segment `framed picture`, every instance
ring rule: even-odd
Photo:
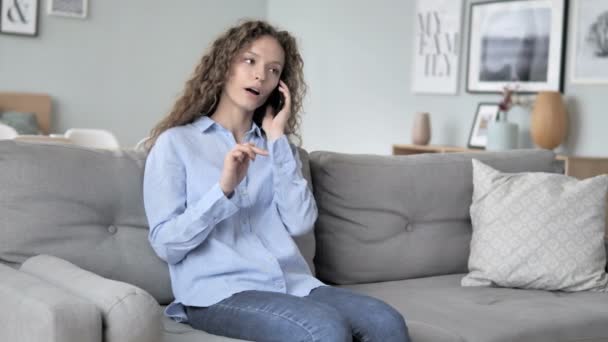
[[[573,58],[570,69],[571,79],[572,83],[603,84],[608,84],[608,1],[604,0],[578,0],[574,2],[574,41],[571,54]]]
[[[459,62],[461,40],[462,0],[417,0],[416,5],[415,36],[414,43],[414,62],[412,66],[412,91],[416,93],[449,94],[456,94],[458,90]]]
[[[467,91],[473,93],[500,93],[505,85],[517,83],[520,93],[534,93],[545,90],[563,91],[563,77],[565,46],[565,32],[568,0],[507,0],[476,3],[471,3],[469,38],[467,81]]]
[[[37,36],[38,32],[38,14],[39,0],[0,0],[0,33],[30,36]]]
[[[480,103],[478,106],[470,133],[467,147],[485,149],[487,142],[487,135],[489,123],[496,120],[499,109],[498,103]]]
[[[48,0],[48,15],[64,16],[83,19],[87,17],[88,7],[88,0]]]

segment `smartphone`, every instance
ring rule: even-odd
[[[263,127],[263,120],[266,114],[266,110],[267,106],[271,106],[274,110],[274,115],[275,117],[282,108],[284,104],[284,100],[283,96],[280,92],[277,87],[269,96],[265,104],[256,109],[253,116],[253,120],[259,127]]]
[[[274,110],[274,115],[276,115],[282,108],[284,103],[283,96],[277,87],[271,94],[267,100],[266,105],[271,105]]]

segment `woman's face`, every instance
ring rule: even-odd
[[[248,112],[252,112],[259,107],[264,104],[268,97],[278,85],[284,65],[284,50],[275,38],[268,36],[264,36],[259,38],[239,52],[234,59],[231,66],[228,79],[224,87],[223,96],[225,95],[234,105]]]

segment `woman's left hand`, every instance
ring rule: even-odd
[[[284,133],[288,120],[291,115],[291,97],[290,92],[286,84],[280,79],[278,89],[281,93],[283,95],[284,103],[281,110],[275,116],[274,109],[270,106],[267,107],[265,116],[262,123],[262,127],[266,133],[269,140],[275,140],[281,137]]]

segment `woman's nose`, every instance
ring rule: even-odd
[[[264,81],[265,79],[265,73],[262,71],[255,71],[255,79],[257,80]]]

